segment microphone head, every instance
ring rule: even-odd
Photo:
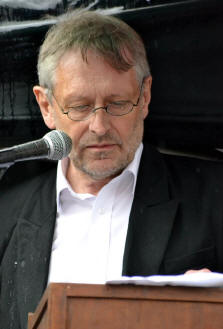
[[[71,151],[72,145],[72,141],[71,139],[65,132],[56,130],[52,130],[43,137],[44,141],[47,142],[47,143],[49,147],[49,151],[48,158],[52,160],[59,160],[63,158],[68,156]]]

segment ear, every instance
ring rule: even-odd
[[[144,80],[143,97],[144,102],[143,107],[143,118],[145,119],[147,116],[149,112],[149,106],[151,99],[151,92],[152,80],[152,76],[150,75],[151,76],[147,76]]]
[[[55,129],[54,111],[50,102],[47,96],[46,92],[44,88],[40,86],[34,86],[33,91],[35,95],[37,102],[40,108],[41,113],[45,123],[49,129]]]

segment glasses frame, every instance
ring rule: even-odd
[[[71,119],[73,118],[69,117],[69,113],[73,110],[64,110],[64,108],[60,105],[55,96],[52,90],[50,90],[51,93],[57,105],[63,114],[68,116],[67,117],[71,120],[77,122],[85,121],[89,119],[97,110],[102,109],[106,111],[106,113],[107,113],[112,116],[124,116],[128,114],[133,111],[134,107],[136,107],[140,104],[139,103],[141,97],[144,84],[144,77],[141,84],[139,96],[136,103],[135,104],[130,101],[128,102],[132,104],[132,108],[126,113],[125,114],[115,115],[109,112],[108,113],[108,108],[110,104],[109,104],[106,106],[99,107],[92,109],[91,113],[85,118],[80,120],[81,119]]]

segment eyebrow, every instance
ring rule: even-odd
[[[87,96],[75,95],[67,95],[64,99],[64,104],[65,104],[69,105],[70,103],[75,102],[85,101],[89,99],[90,98],[86,95]],[[116,97],[121,98],[127,101],[129,100],[128,98],[130,97],[119,94],[110,94],[105,97],[105,100],[110,98],[114,98]]]
[[[79,101],[86,100],[87,97],[75,95],[67,95],[64,99],[64,103],[70,103],[74,101]]]

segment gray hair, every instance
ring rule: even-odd
[[[132,28],[121,20],[112,16],[100,14],[96,12],[79,10],[68,13],[62,17],[60,21],[49,29],[47,33],[44,41],[40,49],[37,68],[38,70],[39,84],[52,91],[55,83],[55,72],[62,56],[68,51],[72,49],[81,51],[83,60],[87,62],[87,54],[88,50],[92,50],[100,55],[114,68],[119,71],[127,71],[134,66],[138,81],[142,81],[143,77],[150,75],[150,70],[146,55],[145,47],[141,38]]]

